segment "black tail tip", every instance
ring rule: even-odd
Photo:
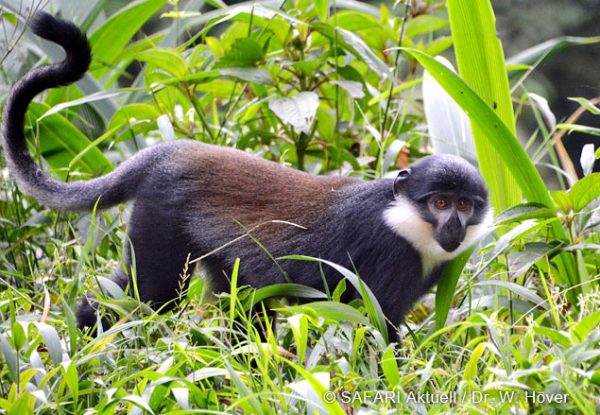
[[[86,37],[73,23],[56,17],[44,11],[39,11],[34,15],[29,23],[31,29],[36,35],[48,40],[61,44],[62,44],[61,39],[67,39],[71,36],[75,36],[77,38]]]
[[[59,19],[46,12],[42,11],[38,11],[33,16],[29,22],[30,27],[35,34],[39,36],[44,37],[45,30],[50,27],[54,25],[58,24]]]
[[[56,17],[44,11],[38,11],[32,18],[30,22],[31,30],[38,36],[49,41],[56,43],[65,49],[69,58],[81,69],[85,72],[91,61],[91,50],[86,36],[74,23]]]

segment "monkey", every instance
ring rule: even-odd
[[[398,325],[417,299],[436,284],[449,261],[470,248],[488,229],[491,217],[487,186],[477,169],[458,156],[435,155],[422,158],[398,173],[397,177],[368,181],[350,177],[313,175],[232,148],[216,146],[188,139],[179,139],[161,143],[140,151],[109,173],[93,179],[68,182],[53,179],[35,163],[27,147],[24,131],[24,119],[29,103],[44,90],[74,83],[84,75],[91,62],[91,52],[86,36],[72,23],[41,12],[32,19],[31,28],[36,35],[60,45],[66,52],[65,60],[31,70],[14,85],[5,105],[1,127],[2,146],[7,165],[21,190],[48,207],[63,211],[89,211],[95,208],[104,209],[129,201],[133,202],[124,249],[125,267],[116,269],[112,279],[124,290],[135,274],[139,298],[157,308],[174,301],[181,289],[181,272],[188,258],[200,258],[214,293],[229,290],[229,280],[236,258],[240,259],[238,283],[256,288],[291,281],[323,290],[323,283],[333,286],[343,278],[332,268],[284,257],[297,254],[324,259],[354,270],[374,294],[389,322]],[[78,324],[81,329],[96,325],[96,305],[85,297],[78,309]]]

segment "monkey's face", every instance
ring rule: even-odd
[[[423,215],[424,219],[428,222],[434,225],[434,238],[445,251],[452,252],[456,250],[465,239],[467,228],[470,224],[473,224],[475,209],[475,202],[472,197],[460,193],[456,194],[442,192],[434,194],[427,199],[425,205],[426,210]]]
[[[411,167],[400,172],[394,183],[394,192],[395,200],[384,213],[385,222],[400,236],[407,240],[422,256],[423,260],[436,263],[451,260],[474,244],[487,230],[491,221],[491,211],[489,207],[487,187],[478,171],[466,161],[456,156],[444,155],[437,155],[424,158],[415,163]]]

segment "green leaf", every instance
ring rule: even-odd
[[[543,42],[530,48],[526,49],[507,59],[507,64],[521,64],[532,65],[543,61],[566,47],[577,45],[587,45],[600,42],[600,37],[585,37],[563,36],[552,39]]]
[[[38,122],[49,116],[58,113],[63,110],[69,108],[102,100],[115,97],[124,93],[136,90],[132,88],[123,88],[123,89],[108,91],[101,91],[87,95],[81,98],[61,103],[56,105],[51,108],[38,119]]]
[[[506,69],[508,73],[515,72],[523,72],[532,69],[532,66],[523,64],[506,64]]]
[[[569,195],[569,194],[563,191],[551,191],[550,194],[554,202],[561,211],[566,214],[570,212],[573,204]]]
[[[528,157],[514,137],[516,132],[512,102],[501,42],[498,38],[495,25],[495,18],[490,0],[479,0],[475,2],[468,0],[448,0],[447,6],[456,57],[460,76],[479,97],[483,105],[490,109],[498,118],[507,136],[501,139],[505,142],[512,141],[516,150],[518,145],[519,160],[507,159],[497,152],[498,146],[493,143],[486,128],[482,128],[471,111],[464,108],[471,120],[480,169],[489,187],[492,205],[498,211],[502,211],[521,202],[521,191],[526,192],[515,173],[515,164]],[[527,167],[532,169],[537,177],[536,184],[540,193],[545,187],[530,160]],[[528,201],[545,202],[541,199],[532,199],[528,197]],[[517,183],[521,185],[520,191]]]
[[[217,80],[222,77],[221,73],[217,70],[212,70],[210,71],[204,71],[191,74],[176,78],[172,78],[161,80],[160,79],[160,83],[166,85],[171,85],[178,84],[182,82],[197,84],[201,84],[210,82],[214,80]]]
[[[0,333],[0,351],[2,354],[6,363],[9,372],[13,382],[18,382],[19,377],[18,362],[18,356],[15,350],[8,340],[5,335]]]
[[[331,300],[339,302],[341,302],[342,295],[346,292],[347,286],[346,279],[340,279],[340,281],[337,285],[334,290],[331,294]]]
[[[263,414],[259,400],[256,394],[250,392],[249,388],[236,370],[235,371],[227,359],[225,362],[231,381],[235,388],[233,390],[237,392],[236,397],[240,401],[239,405],[244,411],[244,413],[259,414]]]
[[[359,58],[376,73],[381,77],[385,78],[394,79],[393,74],[389,67],[379,58],[359,36],[349,31],[342,29],[333,27],[326,23],[317,22],[312,24],[311,27],[318,32],[330,39],[331,43],[337,43],[337,45],[349,51]]]
[[[380,59],[377,56],[366,44],[359,36],[349,31],[342,29],[336,29],[339,34],[341,34],[343,41],[344,39],[345,44],[373,70],[382,78],[394,79],[393,73],[387,65]]]
[[[260,61],[264,60],[264,53],[260,44],[255,40],[251,38],[237,38],[234,42],[231,47],[218,62],[215,66],[216,68],[233,67],[248,67],[255,66]]]
[[[22,395],[18,396],[15,402],[11,406],[6,415],[25,415],[34,414],[33,410],[35,406],[36,400],[35,396],[28,391],[24,391]]]
[[[591,377],[591,383],[599,387],[600,387],[600,369],[596,369],[598,370],[595,370]]]
[[[62,363],[62,367],[64,380],[69,388],[74,399],[78,400],[79,392],[79,382],[76,363],[75,361],[67,361]]]
[[[477,375],[478,364],[480,361],[482,355],[486,348],[486,344],[484,342],[480,342],[475,348],[472,352],[468,362],[465,366],[463,373],[463,378],[467,383],[471,382],[476,381]]]
[[[442,329],[445,325],[447,318],[456,289],[457,283],[462,271],[473,251],[472,249],[471,249],[458,256],[445,267],[436,290],[435,303],[435,324],[436,330]]]
[[[61,343],[60,338],[55,328],[47,324],[43,323],[36,322],[32,324],[34,324],[37,328],[43,339],[48,351],[50,357],[55,365],[59,365],[62,361],[63,350]]]
[[[393,88],[390,94],[389,90],[379,95],[374,97],[370,101],[369,99],[368,105],[371,106],[383,100],[389,99],[389,97],[397,94],[404,90],[411,88],[419,84],[423,81],[423,78],[419,78],[406,82],[405,82]]]
[[[105,173],[113,169],[113,165],[97,147],[89,147],[90,140],[67,120],[59,114],[53,114],[40,121],[32,129],[39,134],[42,155],[61,178],[65,179],[67,172],[62,170],[68,167],[73,158],[80,156],[79,162],[75,166],[77,170],[90,174]],[[38,119],[48,111],[48,105],[32,102],[28,112]],[[29,130],[27,135],[31,137],[33,131]]]
[[[196,87],[196,90],[200,92],[205,92],[206,94],[210,94],[214,98],[220,98],[227,99],[233,95],[231,94],[239,94],[242,88],[238,85],[235,85],[234,81],[222,79],[217,79],[209,82],[199,82]]]
[[[298,26],[306,26],[306,23],[291,16],[279,10],[266,8],[259,3],[253,2],[231,7],[225,7],[220,10],[215,10],[205,14],[204,16],[193,20],[194,24],[200,25],[210,21],[205,27],[203,31],[205,34],[215,26],[228,21],[240,22],[252,25],[274,34],[280,43],[284,44],[291,28]]]
[[[327,23],[333,27],[336,27],[355,32],[368,29],[381,28],[381,25],[377,19],[373,17],[355,10],[342,10],[330,18]]]
[[[556,127],[560,129],[565,129],[571,132],[577,132],[596,136],[600,136],[600,128],[575,124],[560,123]]]
[[[381,364],[382,370],[386,379],[389,390],[400,384],[400,372],[395,354],[395,347],[391,346],[383,354],[381,358]]]
[[[582,97],[570,97],[569,100],[577,102],[577,103],[591,113],[595,115],[600,115],[600,108],[597,107],[592,101]]]
[[[583,178],[573,185],[569,192],[569,196],[573,203],[573,208],[576,213],[579,212],[600,196],[600,173],[593,173]]]
[[[428,44],[426,45],[425,52],[430,55],[436,56],[442,53],[451,47],[453,43],[453,40],[451,36],[442,36],[438,37]]]
[[[0,18],[9,22],[11,25],[16,26],[18,21],[17,17],[15,14],[6,12],[1,12],[0,14]]]
[[[573,327],[572,332],[577,338],[579,342],[583,342],[586,338],[587,339],[591,332],[596,329],[596,327],[600,325],[600,310],[594,312],[580,320],[577,324]]]
[[[329,1],[327,0],[314,0],[314,5],[316,10],[319,17],[322,21],[326,20],[329,12]]]
[[[135,55],[135,59],[140,61],[149,63],[166,72],[171,74],[176,77],[181,77],[187,74],[187,67],[185,59],[178,53],[175,50],[166,48],[152,48],[152,49],[140,52]]]
[[[410,18],[406,24],[405,35],[411,38],[421,35],[428,35],[434,32],[448,27],[448,21],[441,17],[430,14],[423,14],[411,19]]]
[[[331,83],[339,86],[343,89],[353,98],[359,99],[364,97],[365,93],[363,89],[363,84],[359,82],[343,80],[334,80]]]
[[[166,12],[161,14],[160,17],[163,18],[184,19],[184,18],[197,17],[202,15],[202,13],[200,12],[186,11],[179,11],[171,10],[173,11]]]
[[[286,307],[280,311],[293,312],[305,312],[306,310],[310,310],[316,315],[323,318],[336,321],[346,321],[365,325],[369,325],[369,320],[364,315],[348,304],[329,301],[320,301],[303,304],[299,306]],[[310,311],[308,314],[311,315]]]
[[[534,264],[546,256],[550,256],[559,250],[560,250],[561,244],[549,244],[542,242],[532,242],[524,245],[523,249],[518,251],[512,250],[509,253],[508,257],[510,273],[511,277],[515,279],[519,277],[529,270]]]
[[[119,109],[112,118],[109,125],[109,130],[118,127],[119,128],[129,124],[133,118],[135,121],[148,120],[155,121],[160,115],[155,106],[141,103],[127,105]]]
[[[238,293],[239,291],[237,281],[238,283],[239,269],[240,259],[236,257],[233,267],[230,278],[230,313],[229,317],[230,329],[234,323],[235,319],[235,315],[237,303]]]
[[[220,39],[210,36],[205,37],[205,42],[208,47],[212,53],[216,58],[220,58],[225,54],[225,50],[224,49],[223,44]]]
[[[356,69],[351,65],[347,65],[343,66],[337,66],[337,75],[344,79],[357,82],[364,83],[364,76]]]
[[[334,415],[345,415],[346,413],[337,400],[324,399],[328,396],[328,391],[314,375],[300,366],[291,361],[287,361],[287,364],[293,368],[305,379],[306,379],[316,394],[321,400],[322,403],[325,408],[327,414]]]
[[[508,232],[505,233],[498,239],[493,247],[492,255],[499,255],[508,249],[518,240],[526,235],[545,227],[547,222],[532,220],[527,220],[520,224],[511,228]]]
[[[14,321],[11,326],[12,332],[12,342],[17,352],[21,350],[25,345],[27,341],[27,337],[24,329],[22,325],[19,321]]]
[[[120,397],[120,401],[127,402],[129,402],[133,404],[139,408],[144,410],[145,412],[153,415],[155,413],[149,405],[149,404],[143,397],[136,395],[128,395],[121,398]]]
[[[572,346],[572,343],[570,339],[566,334],[562,332],[548,327],[540,326],[535,325],[533,328],[534,333],[542,335],[548,338],[554,343],[559,344],[563,347],[568,348]]]
[[[164,32],[160,32],[148,35],[143,38],[136,41],[132,40],[115,58],[115,62],[121,63],[125,64],[132,61],[136,59],[136,55],[143,51],[150,50],[154,48],[163,40],[165,36]],[[117,78],[120,74],[116,74]]]
[[[147,20],[165,6],[168,0],[142,0],[135,1],[128,6],[120,10],[104,22],[89,38],[92,48],[92,53],[94,60],[103,63],[114,63],[115,59],[133,37]],[[97,79],[104,74],[110,67],[103,67],[92,71]]]
[[[324,59],[322,57],[318,59],[310,59],[298,62],[294,62],[291,66],[295,69],[300,71],[306,75],[311,75],[315,73],[324,63]]]
[[[101,292],[113,299],[117,300],[122,299],[126,299],[127,297],[124,292],[122,288],[116,283],[112,279],[100,276],[97,276],[96,279],[99,288]]]
[[[510,208],[501,213],[495,219],[495,224],[501,224],[522,221],[529,219],[544,219],[553,217],[555,215],[552,209],[550,209],[539,203],[525,203]]]
[[[250,67],[228,67],[217,70],[223,75],[227,76],[243,81],[247,82],[251,82],[261,84],[273,84],[273,80],[269,73],[262,69]]]
[[[309,343],[308,326],[308,316],[300,314],[296,314],[287,318],[291,331],[292,331],[296,347],[298,359],[299,362],[304,362],[305,355],[307,347]]]
[[[203,367],[203,368],[196,370],[190,374],[185,377],[187,381],[196,383],[204,379],[213,377],[220,376],[224,377],[228,375],[228,371],[224,368],[208,367]]]
[[[287,296],[301,298],[326,299],[327,295],[321,291],[304,285],[292,283],[281,283],[260,288],[255,291],[254,295],[249,298],[251,300],[250,307],[268,298],[279,296]]]
[[[517,295],[528,300],[536,306],[541,307],[548,311],[549,307],[545,300],[544,300],[534,292],[518,284],[507,281],[495,280],[489,280],[485,281],[482,281],[474,285],[483,287],[488,286],[495,286],[507,289]]]
[[[216,11],[217,18],[211,22],[208,28],[233,19],[241,15],[246,15],[248,19],[251,17],[259,17],[264,19],[268,22],[274,20],[278,17],[291,24],[298,25],[305,25],[304,22],[289,15],[280,10],[268,8],[258,3],[251,2],[250,4],[246,3]]]

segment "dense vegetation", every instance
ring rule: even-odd
[[[496,228],[470,258],[459,258],[447,272],[435,297],[431,294],[407,317],[399,343],[390,343],[370,298],[347,305],[337,301],[347,287],[346,280],[320,294],[322,300],[299,305],[282,300],[281,294],[315,295],[314,290],[283,285],[257,291],[237,285],[234,271],[231,291],[213,301],[200,278],[193,278],[180,307],[163,315],[136,300],[135,292],[123,293],[107,280],[119,263],[127,206],[85,215],[57,213],[22,195],[3,168],[0,187],[0,412],[11,414],[42,413],[336,413],[526,413],[596,413],[600,408],[600,216],[596,199],[600,194],[600,174],[590,172],[597,153],[588,146],[580,160],[569,160],[560,143],[566,131],[581,131],[600,136],[599,130],[576,124],[577,116],[558,124],[542,98],[527,91],[527,79],[544,59],[561,48],[599,39],[558,38],[505,60],[495,33],[493,12],[487,1],[433,0],[376,7],[351,0],[325,1],[247,2],[229,8],[217,0],[212,11],[197,13],[204,1],[190,0],[182,10],[176,1],[139,0],[113,11],[100,0],[52,10],[74,18],[87,32],[95,54],[90,73],[75,86],[50,91],[31,107],[27,131],[31,147],[45,167],[66,181],[105,173],[135,152],[157,142],[183,137],[237,148],[317,174],[344,174],[375,180],[435,150],[444,149],[476,160],[490,188],[496,215]],[[25,28],[16,24],[32,14],[1,1],[7,53],[1,57],[5,84],[11,84],[32,65],[61,58],[51,46],[22,34]],[[97,294],[103,306],[120,317],[112,328],[93,337],[77,330],[73,313],[79,296],[88,289]],[[529,138],[516,139],[516,122],[524,113],[533,114],[539,125]],[[262,298],[279,311],[276,325],[249,310]],[[422,84],[434,78],[470,117],[470,127],[442,89],[422,91]],[[432,57],[444,53],[457,63],[459,78]],[[584,111],[600,116],[598,101],[574,97]],[[439,118],[444,132],[463,124],[472,134],[439,137]],[[555,175],[542,179],[535,165],[551,165]],[[572,163],[582,163],[586,176],[579,181],[573,174]],[[428,100],[441,99],[430,114]]]

